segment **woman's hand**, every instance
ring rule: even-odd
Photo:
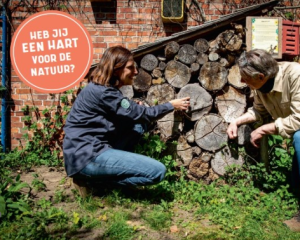
[[[190,97],[184,97],[186,98],[179,99],[175,99],[170,101],[170,102],[173,106],[175,109],[176,110],[187,110],[190,105]]]

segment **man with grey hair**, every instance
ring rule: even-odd
[[[285,138],[289,138],[293,137],[293,144],[295,151],[292,170],[292,186],[295,190],[297,195],[300,196],[300,106],[300,64],[295,62],[278,62],[273,58],[271,54],[264,50],[259,49],[255,49],[248,52],[244,52],[238,60],[241,77],[241,82],[245,83],[253,90],[254,96],[254,102],[253,107],[249,108],[247,112],[230,123],[227,132],[230,139],[236,138],[238,126],[244,124],[258,121],[263,122],[264,119],[271,116],[274,121],[270,123],[264,124],[259,127],[251,133],[251,142],[255,147],[259,147],[260,140],[264,135],[277,134]],[[293,230],[300,231],[300,216],[284,222]]]

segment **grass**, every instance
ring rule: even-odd
[[[9,168],[5,165],[0,183],[0,213],[5,205],[7,214],[0,217],[0,240],[13,239],[87,239],[91,238],[123,240],[132,239],[136,240],[143,239],[149,240],[153,239],[180,239],[195,240],[208,239],[275,240],[300,239],[300,233],[291,232],[282,222],[292,217],[298,210],[298,199],[290,192],[287,182],[286,174],[291,162],[291,156],[287,151],[280,155],[272,154],[271,165],[275,167],[269,173],[259,164],[247,164],[241,169],[233,168],[228,170],[228,174],[223,178],[208,185],[201,181],[197,183],[186,179],[184,169],[176,169],[176,163],[169,157],[160,158],[168,169],[166,179],[157,185],[147,187],[143,190],[129,192],[121,189],[105,190],[96,196],[82,199],[74,189],[69,196],[62,186],[68,181],[63,177],[59,182],[59,186],[53,193],[53,197],[49,200],[43,199],[35,200],[30,192],[22,192],[22,188],[26,186],[17,178],[11,178],[14,167]],[[149,144],[152,154],[144,147],[142,148],[145,154],[159,158],[159,152],[164,149],[163,144],[156,148],[155,144],[161,144],[157,139]],[[32,188],[43,191],[46,187],[38,175],[34,175],[34,180],[30,183]],[[152,151],[157,148],[157,152]]]

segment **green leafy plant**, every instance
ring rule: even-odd
[[[24,163],[29,167],[36,165],[61,166],[62,165],[61,156],[63,136],[63,128],[65,120],[70,110],[72,104],[76,97],[75,93],[72,89],[59,96],[60,100],[57,106],[53,106],[40,111],[36,106],[30,107],[26,105],[22,110],[24,115],[23,120],[25,125],[24,129],[29,132],[23,135],[26,140],[26,145],[21,147],[20,155]]]
[[[31,211],[31,208],[25,196],[21,194],[20,190],[27,188],[29,193],[30,191],[30,186],[26,183],[20,181],[20,175],[19,175],[14,179],[10,178],[6,178],[6,180],[2,182],[0,182],[0,211],[1,215],[0,222],[5,219],[10,220],[14,219],[22,213],[29,212]]]
[[[46,185],[42,180],[38,179],[39,175],[35,173],[33,174],[32,174],[34,178],[31,183],[32,186],[35,190],[40,191],[45,191],[46,189]]]

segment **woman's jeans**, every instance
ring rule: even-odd
[[[79,175],[84,176],[88,179],[95,180],[105,183],[109,183],[128,186],[138,186],[155,184],[163,180],[166,170],[164,165],[156,160],[146,156],[123,150],[132,150],[134,146],[140,139],[144,131],[143,127],[139,124],[135,124],[133,131],[127,134],[122,138],[120,142],[115,145],[115,149],[109,149],[98,156],[88,164],[85,168],[80,171]]]
[[[293,147],[294,145],[295,153],[293,158],[292,173],[292,187],[295,191],[299,198],[300,196],[300,130],[298,130],[298,131],[294,133],[293,140]]]

